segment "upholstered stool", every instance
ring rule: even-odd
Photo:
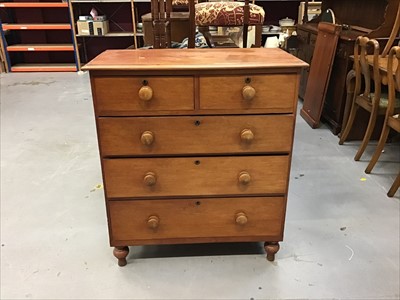
[[[261,44],[262,25],[264,21],[265,13],[262,7],[254,4],[249,4],[249,0],[244,1],[246,2],[206,2],[195,4],[195,24],[204,35],[208,41],[210,47],[212,47],[211,36],[208,27],[211,26],[218,26],[230,27],[243,26],[243,48],[247,47],[247,36],[248,26],[255,26],[256,30],[255,46],[260,48]]]
[[[180,12],[185,11],[185,12],[189,10],[189,0],[172,0],[172,11],[176,12]]]

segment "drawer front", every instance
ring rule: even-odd
[[[117,198],[121,197],[128,198],[184,196],[245,195],[262,194],[285,194],[287,190],[287,185],[289,165],[289,155],[280,156],[222,157],[161,158],[143,159],[139,158],[127,159],[103,159],[104,176],[107,194],[108,198]]]
[[[97,114],[102,115],[112,115],[115,113],[153,112],[169,110],[194,110],[194,81],[193,77],[139,77],[130,76],[122,77],[108,77],[94,77],[92,82],[93,86]]]
[[[109,207],[110,227],[112,241],[123,241],[142,242],[142,240],[151,240],[147,243],[156,243],[158,239],[194,238],[198,239],[210,237],[217,238],[242,237],[242,241],[249,240],[257,240],[257,236],[262,240],[267,237],[280,240],[282,237],[285,201],[283,197],[256,197],[252,198],[236,198],[161,200],[114,201],[108,203]],[[163,240],[163,243],[172,242]]]
[[[196,154],[243,153],[290,152],[292,146],[294,117],[290,115],[271,115],[267,116],[240,116],[176,117],[161,117],[111,118],[99,118],[98,122],[100,146],[103,156],[153,155]]]
[[[297,74],[270,74],[272,75],[227,76],[222,77],[216,76],[208,76],[200,77],[200,109],[233,110],[258,110],[276,112],[293,112],[297,98]]]

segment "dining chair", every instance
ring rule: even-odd
[[[395,46],[390,51],[388,56],[387,65],[388,94],[388,101],[385,119],[381,135],[374,153],[365,171],[367,174],[371,173],[383,150],[391,128],[400,134],[400,117],[398,111],[397,113],[395,107],[400,101],[399,97],[400,91],[400,46]],[[393,197],[400,185],[400,171],[387,194],[389,197]]]
[[[358,37],[355,44],[354,53],[354,65],[355,83],[354,92],[351,105],[350,113],[340,137],[339,144],[342,145],[346,140],[354,123],[357,112],[360,107],[364,109],[370,113],[368,124],[363,139],[355,156],[354,160],[358,161],[364,152],[372,135],[378,115],[385,115],[388,101],[386,94],[381,94],[381,85],[387,85],[387,77],[385,73],[385,69],[387,65],[387,54],[399,33],[400,27],[400,3],[397,9],[396,16],[392,30],[388,38],[388,41],[381,54],[380,51],[378,41],[362,36]],[[400,110],[400,103],[395,102],[395,111]],[[346,83],[349,87],[351,80],[350,72]],[[364,92],[360,94],[362,86],[362,79],[364,82]],[[375,89],[371,90],[371,80]],[[373,54],[369,53],[371,47]]]
[[[340,138],[339,145],[343,144],[347,137],[352,127],[358,110],[361,108],[369,112],[370,115],[367,128],[362,141],[356,154],[354,160],[358,161],[364,152],[370,140],[378,115],[385,115],[388,101],[386,93],[381,93],[382,82],[379,63],[380,54],[379,53],[380,49],[379,44],[375,39],[370,39],[366,37],[358,37],[355,44],[354,53],[354,60],[355,82],[354,94],[349,117],[344,130]],[[368,55],[369,51],[372,51],[373,55]]]

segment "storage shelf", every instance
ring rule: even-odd
[[[0,3],[0,7],[11,8],[63,8],[68,7],[68,3],[66,2],[59,2],[61,3],[55,2],[6,2],[4,3]]]
[[[14,72],[66,72],[70,71],[73,72],[77,71],[76,65],[75,64],[65,63],[51,63],[47,64],[18,64],[11,66],[11,71]]]
[[[134,36],[134,33],[132,32],[110,32],[104,35],[75,35],[78,37],[87,37],[91,38],[92,37],[96,38],[107,37],[130,37]]]
[[[4,13],[5,19],[2,25],[2,38],[4,42],[4,50],[9,72],[75,72],[78,70],[79,60],[76,42],[70,16],[70,0],[15,0],[7,1],[0,0],[0,12]],[[7,36],[6,33],[12,33]]]
[[[11,45],[7,47],[8,52],[27,51],[74,51],[74,49],[73,44],[14,44],[16,45]]]
[[[70,30],[71,29],[71,25],[66,23],[67,24],[59,23],[61,24],[54,23],[56,24],[52,24],[48,23],[50,24],[3,24],[3,29],[6,30],[62,30],[66,29]]]
[[[114,3],[127,2],[131,2],[131,0],[71,0],[72,3]],[[279,1],[286,2],[300,2],[303,0],[256,0],[256,2],[281,2]],[[134,0],[135,3],[139,3],[140,2],[145,3],[149,3],[152,1],[150,0]]]
[[[72,3],[118,3],[131,2],[131,0],[71,0]],[[149,2],[150,2],[150,0],[146,0]],[[136,0],[133,1],[137,2]]]

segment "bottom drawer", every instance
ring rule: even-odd
[[[246,198],[185,199],[173,200],[146,200],[124,201],[108,201],[111,242],[112,246],[123,245],[152,244],[193,243],[200,242],[244,241],[282,240],[283,234],[283,226],[286,202],[284,197],[250,197]]]

